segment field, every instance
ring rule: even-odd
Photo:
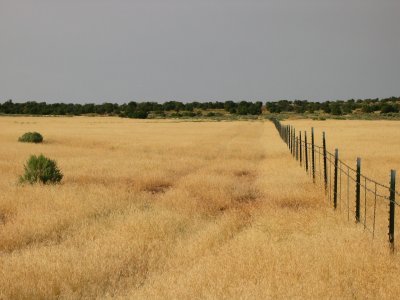
[[[0,299],[100,298],[112,297],[141,299],[244,298],[347,298],[397,298],[400,292],[400,284],[396,283],[400,268],[398,252],[391,254],[386,243],[374,241],[361,227],[349,222],[328,205],[322,190],[315,187],[304,171],[291,156],[272,123],[267,121],[207,122],[139,121],[128,119],[97,117],[50,118],[0,117]],[[292,121],[298,129],[315,126],[317,137],[323,129],[327,132],[328,148],[338,147],[342,158],[350,163],[358,156],[363,157],[363,172],[386,183],[390,168],[400,169],[400,138],[399,123],[386,121]],[[64,174],[63,184],[54,186],[18,185],[18,178],[29,155],[40,153],[56,160]],[[37,145],[18,143],[17,138],[25,132],[35,130],[43,134],[46,142]]]

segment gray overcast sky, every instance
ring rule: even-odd
[[[176,100],[183,101],[309,99],[318,100],[400,96],[400,0],[162,0],[0,0],[0,100],[4,101],[10,98],[16,101],[34,100],[52,102],[94,102],[159,101]]]

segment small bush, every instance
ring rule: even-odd
[[[23,183],[27,182],[31,184],[39,182],[44,184],[51,183],[55,184],[60,182],[63,177],[63,175],[60,170],[59,170],[55,161],[47,158],[42,154],[38,156],[34,155],[31,155],[27,162],[24,166],[24,171],[25,171],[24,175],[20,177],[20,182]]]
[[[189,112],[184,112],[183,111],[182,116],[189,117],[195,117],[196,115],[196,113],[188,111]]]
[[[21,142],[37,143],[41,143],[43,141],[43,137],[40,133],[36,132],[28,132],[19,137],[18,141]]]
[[[172,113],[170,116],[170,117],[175,118],[179,118],[183,116],[181,113],[177,112],[178,113]]]

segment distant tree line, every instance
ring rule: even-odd
[[[389,97],[391,98],[378,99],[380,98],[372,99],[360,99],[356,100],[352,99],[345,101],[341,100],[320,102],[310,102],[306,100],[293,100],[295,101],[283,100],[266,103],[266,108],[269,112],[274,113],[290,112],[299,113],[304,113],[306,112],[313,113],[317,111],[321,111],[328,114],[337,115],[341,115],[350,114],[357,110],[364,113],[372,113],[376,112],[385,113],[399,113],[399,108],[400,97]]]
[[[248,115],[259,115],[262,111],[262,102],[254,102],[242,101],[237,103],[232,101],[220,102],[194,102],[184,103],[176,101],[169,101],[161,104],[154,102],[132,102],[121,104],[111,103],[93,104],[51,103],[31,101],[20,103],[14,103],[11,99],[0,104],[0,113],[5,114],[18,114],[41,115],[83,115],[87,114],[110,115],[117,115],[122,117],[139,118],[147,118],[150,113],[163,115],[167,112],[186,112],[186,116],[195,116],[194,110],[214,110],[218,109],[225,110],[231,114]]]
[[[231,114],[242,115],[258,115],[262,114],[263,103],[259,102],[242,101],[238,102],[231,101],[219,102],[191,102],[185,103],[177,101],[169,101],[164,103],[150,102],[130,102],[122,104],[112,103],[93,104],[53,103],[30,101],[22,103],[14,103],[11,99],[0,104],[0,114],[55,115],[85,115],[89,114],[106,115],[116,115],[121,117],[138,118],[146,118],[151,114],[162,116],[187,116],[191,117],[204,115],[201,112],[209,110],[206,116],[215,116],[214,110],[223,110]],[[266,112],[275,113],[285,113],[289,112],[298,113],[306,113],[323,112],[328,114],[337,115],[351,114],[357,111],[364,113],[372,113],[376,112],[385,113],[398,113],[400,108],[400,97],[391,97],[383,99],[360,99],[356,100],[352,99],[345,101],[341,100],[320,102],[312,102],[305,100],[282,100],[265,103]]]

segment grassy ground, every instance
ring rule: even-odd
[[[161,121],[141,121],[113,118],[52,118],[2,117],[0,121],[0,218],[0,298],[105,298],[114,296],[126,298],[397,298],[400,288],[396,280],[400,270],[398,254],[391,255],[385,243],[372,242],[369,234],[331,210],[323,193],[312,184],[302,168],[292,159],[271,122],[208,122],[192,123]],[[56,159],[65,176],[61,186],[19,186],[16,179],[22,172],[24,162],[30,154],[40,153]],[[16,139],[26,131],[38,131],[44,135],[45,143],[40,145],[20,144]],[[375,136],[358,136],[360,140],[369,138],[369,145],[380,146]],[[329,146],[333,144],[333,134],[329,132]],[[375,123],[378,131],[382,123]]]

